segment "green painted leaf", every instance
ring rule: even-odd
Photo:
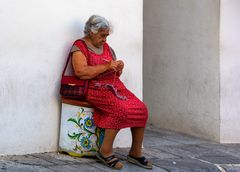
[[[77,122],[80,126],[80,121],[83,119],[80,117]]]
[[[73,118],[70,118],[66,121],[71,122],[75,123],[78,127],[80,127],[82,130],[82,127],[78,122],[77,120]]]
[[[79,139],[79,138],[81,134],[80,132],[79,134],[73,133],[72,135],[68,133],[68,137],[71,139]]]
[[[90,139],[91,135],[95,134],[93,133],[88,133],[88,136]]]
[[[89,151],[92,151],[97,152],[97,149],[93,148]]]
[[[71,122],[73,122],[77,124],[78,124],[77,120],[73,118],[70,118],[66,121]]]
[[[75,145],[75,148],[72,149],[75,151],[77,151],[77,145]]]
[[[81,112],[79,113],[83,113],[84,112],[84,108],[81,108]]]
[[[90,131],[84,126],[83,127],[84,131],[87,131],[89,133],[94,134],[94,133]]]

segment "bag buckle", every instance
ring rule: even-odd
[[[76,84],[68,83],[68,85],[73,86],[77,85]]]

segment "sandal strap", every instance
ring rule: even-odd
[[[144,156],[137,158],[130,155],[129,154],[130,157],[136,160],[143,165],[148,165],[148,161]]]
[[[104,160],[106,164],[112,167],[116,167],[115,166],[120,160],[114,155],[112,155],[108,157],[103,157],[99,152],[99,154],[103,160]]]
[[[116,165],[119,161],[119,159],[115,159],[115,160],[108,162],[106,163],[110,166],[113,167],[117,166]]]
[[[112,155],[108,157],[103,157],[100,153],[100,155],[102,158],[103,159],[106,161],[110,161],[115,158],[116,158],[115,155]]]

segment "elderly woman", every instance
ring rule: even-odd
[[[109,37],[110,27],[109,22],[104,18],[97,15],[93,15],[87,20],[84,30],[85,36],[79,40],[75,42],[72,48],[72,63],[75,74],[77,76],[81,79],[89,80],[89,87],[86,99],[94,108],[94,122],[96,126],[105,129],[105,133],[103,142],[97,154],[97,158],[109,167],[116,169],[121,169],[123,165],[118,158],[114,156],[113,149],[113,143],[117,134],[120,129],[130,127],[132,135],[132,144],[129,153],[127,157],[127,161],[145,168],[151,169],[152,165],[142,154],[142,147],[144,135],[144,130],[148,117],[148,112],[145,104],[141,101],[132,93],[127,89],[119,78],[124,67],[123,61],[117,60],[113,50],[106,42],[108,35]]]

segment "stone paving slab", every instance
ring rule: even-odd
[[[192,145],[184,144],[186,145],[178,146],[178,149],[180,149],[188,152],[192,154],[192,157],[199,156],[208,152],[211,152],[212,150],[213,149],[202,147],[201,147],[195,144],[196,145]]]
[[[178,157],[168,153],[166,153],[160,150],[152,148],[143,148],[143,156],[144,156],[148,159],[152,160],[153,159],[165,159],[174,158],[178,158]],[[121,159],[122,160],[126,160],[129,150],[129,148],[120,148],[122,149],[116,148],[114,151],[117,157]]]
[[[0,172],[53,172],[47,168],[42,166],[38,166],[22,164],[10,161],[2,160],[0,160]]]
[[[167,159],[163,160],[158,160],[154,161],[154,163],[155,165],[164,169],[168,171],[175,172],[220,172],[218,168],[214,165],[212,164],[206,163],[193,159]]]
[[[187,145],[194,144],[200,144],[209,143],[209,141],[193,137],[190,137],[186,135],[180,134],[176,135],[171,135],[165,136],[162,138],[170,141],[173,141],[180,144],[189,144]]]
[[[20,156],[11,156],[1,157],[1,160],[4,160],[8,162],[14,162],[19,164],[23,164],[36,166],[45,166],[54,165],[53,163],[49,162],[44,159],[37,158],[33,156],[29,155],[24,155]]]
[[[65,162],[67,161],[57,159],[47,154],[35,154],[31,156],[44,160],[45,160],[53,165],[65,165],[69,163],[73,163],[71,161]]]
[[[147,126],[145,131],[145,135],[149,137],[156,137],[160,138],[158,137],[162,138],[168,136],[173,136],[177,134],[174,132],[162,129],[160,130],[153,127]]]
[[[153,147],[155,148],[169,154],[173,154],[172,155],[180,158],[193,157],[197,155],[196,153],[193,153],[188,150],[181,149],[184,147],[182,146],[165,146],[163,147],[158,147],[160,148]]]
[[[155,148],[144,148],[143,150],[144,154],[147,157],[151,159],[155,158],[162,159],[168,159],[175,158],[179,158],[179,156],[178,155],[174,155],[165,151]]]
[[[55,172],[104,172],[104,171],[98,168],[96,168],[92,166],[90,165],[92,164],[80,164],[78,165],[63,165],[53,166],[47,167],[51,170]]]
[[[141,168],[133,164],[129,163],[125,161],[122,161],[122,162],[124,165],[123,169],[121,169],[121,172],[167,172],[167,171],[159,167],[155,166],[154,165],[152,170],[150,170]],[[95,163],[90,165],[94,166],[96,168],[100,169],[100,170],[108,172],[112,172],[113,170],[107,167],[101,163]]]
[[[228,165],[221,165],[222,168],[227,172],[240,172],[240,166]]]
[[[165,129],[160,129],[155,127],[151,125],[148,125],[146,126],[145,135],[149,136],[147,135],[151,135],[148,133],[154,133],[160,137],[163,136],[172,136],[170,135],[175,136],[176,134],[176,132]],[[178,136],[180,133],[177,133]]]
[[[94,161],[97,160],[92,157],[86,157],[82,158],[78,157],[70,156],[68,154],[60,153],[53,152],[51,153],[44,153],[47,155],[41,157],[44,158],[49,156],[56,159],[67,162],[76,163],[89,163],[96,162]],[[42,155],[44,155],[43,153]]]
[[[145,130],[146,137],[158,136],[155,138],[161,138],[161,140],[166,140],[171,142],[175,142],[175,144],[189,144],[187,145],[194,144],[200,144],[209,143],[209,140],[202,139],[192,136],[187,135],[182,133],[177,133],[173,131],[170,131],[162,129],[158,129],[154,127],[150,126],[147,126],[146,131]],[[217,142],[213,142],[211,143],[215,143]]]
[[[145,135],[144,146],[145,147],[153,147],[168,146],[170,145],[175,146],[180,144],[174,141],[168,140],[163,138],[151,136],[152,137],[146,136]]]
[[[95,162],[96,158],[95,160],[93,157],[86,158],[88,157],[83,158],[77,157],[73,157],[66,154],[56,153],[45,153],[41,154],[30,154],[33,156],[40,159],[45,160],[56,165],[60,165],[73,164],[79,164]]]
[[[240,144],[215,144],[209,143],[207,144],[201,144],[198,146],[202,147],[217,151],[219,151],[227,153],[237,157],[240,157]]]
[[[240,164],[240,158],[238,157],[233,156],[225,153],[223,152],[209,152],[206,154],[204,154],[196,158],[200,159],[216,164]]]

